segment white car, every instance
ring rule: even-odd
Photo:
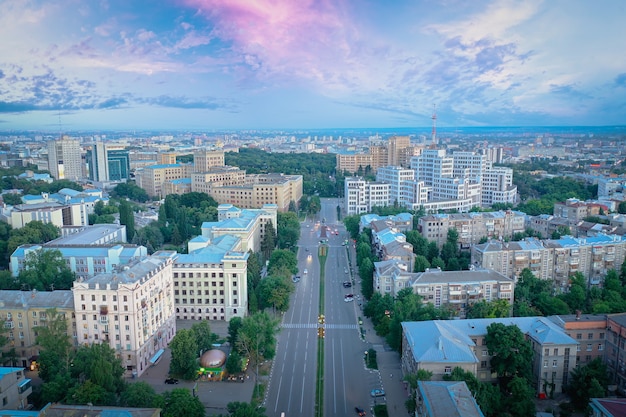
[[[308,274],[308,270],[306,268],[303,270],[303,274]]]

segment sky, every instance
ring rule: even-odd
[[[622,0],[495,0],[61,0],[0,0],[0,130],[174,130],[375,128],[430,126],[435,111],[438,127],[505,126],[585,126],[626,125],[626,2]]]

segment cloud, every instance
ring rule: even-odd
[[[209,110],[228,109],[233,107],[224,102],[220,102],[214,98],[193,98],[178,96],[163,95],[153,98],[147,98],[140,100],[147,104],[165,107],[187,109],[205,109]]]
[[[615,85],[621,87],[626,87],[626,73],[622,73],[615,77]]]

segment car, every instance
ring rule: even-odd
[[[355,407],[355,412],[360,416],[365,416],[366,414],[365,410],[359,407]]]
[[[346,268],[344,268],[344,273],[347,274],[348,273],[348,269]]]
[[[165,384],[177,384],[179,383],[178,379],[173,378],[169,377],[170,378],[165,379]]]
[[[346,296],[345,294],[344,301],[346,302],[350,302],[354,301],[354,298],[352,294],[347,294]]]
[[[371,397],[381,397],[385,396],[385,394],[384,390],[380,389],[372,389],[370,393]]]
[[[345,281],[344,283],[343,281],[343,286],[344,288],[348,288],[352,287],[352,283],[349,281]]]
[[[308,274],[308,270],[306,268],[303,270],[303,274]]]
[[[293,282],[296,283],[300,281],[300,276],[296,275],[297,276],[293,276],[292,279]]]
[[[304,249],[306,250],[304,251],[309,252],[309,248],[308,247]]]

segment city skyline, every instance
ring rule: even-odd
[[[602,2],[602,8],[585,1],[515,1],[469,2],[450,0],[436,2],[416,1],[370,1],[176,0],[160,2],[110,0],[94,3],[60,0],[55,2],[10,0],[0,3],[0,32],[2,36],[0,67],[0,130],[165,129],[291,129],[403,127],[430,126],[434,104],[442,127],[501,126],[591,126],[626,124],[626,56],[618,51],[626,51],[626,5],[617,0]]]

